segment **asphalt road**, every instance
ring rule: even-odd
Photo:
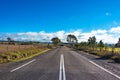
[[[0,65],[0,80],[120,80],[120,77],[113,73],[103,68],[87,58],[82,55],[78,54],[77,52],[72,50],[68,48],[63,46],[52,50],[41,55],[28,60],[16,63],[14,63],[4,64]]]

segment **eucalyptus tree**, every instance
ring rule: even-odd
[[[75,35],[69,34],[67,37],[67,42],[70,43],[77,43],[77,41],[78,41],[76,36]]]
[[[67,41],[71,46],[75,47],[75,43],[76,45],[78,41],[76,36],[71,34],[70,33],[67,37]]]
[[[9,37],[7,37],[8,44],[11,44],[9,43],[13,40]]]
[[[96,37],[94,35],[93,37],[89,37],[88,42],[88,46],[91,47],[89,48],[94,50],[96,46],[97,42],[96,41]]]
[[[60,44],[61,42],[61,40],[57,37],[55,37],[51,39],[52,43],[56,46]]]
[[[87,42],[80,42],[79,44],[80,48],[85,49],[87,49]]]
[[[101,51],[104,47],[104,44],[102,40],[100,40],[98,44],[98,46],[100,50],[100,53]]]

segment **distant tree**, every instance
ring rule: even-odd
[[[8,44],[14,44],[15,46],[15,41],[11,38],[9,37],[7,38]]]
[[[35,42],[32,41],[29,41],[28,44],[31,45]]]
[[[52,38],[51,40],[55,46],[59,45],[61,42],[61,40],[57,37]]]
[[[100,53],[101,51],[104,47],[104,44],[102,40],[100,40],[98,44],[98,46],[100,50]]]
[[[115,45],[113,43],[112,48],[112,53],[114,53],[115,49]]]
[[[8,44],[14,44],[14,40],[12,38],[8,37],[7,38]]]
[[[94,35],[93,37],[89,37],[88,42],[88,46],[92,49],[94,50],[96,46],[97,42],[96,41],[96,37]]]
[[[120,37],[118,41],[115,45],[115,47],[120,47]]]
[[[67,37],[67,41],[70,45],[74,47],[74,48],[77,47],[77,43],[78,41],[76,36],[71,34],[70,33]]]
[[[87,42],[80,42],[79,45],[79,47],[83,49],[87,49]]]
[[[104,44],[104,47],[105,51],[108,51],[108,45],[106,44]]]
[[[7,39],[8,43],[10,43],[12,39],[9,37]]]
[[[70,43],[77,43],[78,40],[77,39],[75,35],[73,35],[69,34],[67,37],[67,42]]]

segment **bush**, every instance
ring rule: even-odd
[[[114,56],[111,58],[115,61],[113,62],[120,63],[120,54],[118,54]]]
[[[37,54],[37,53],[47,49],[48,48],[42,48],[44,49],[38,48],[33,48],[35,49],[31,49],[25,50],[17,51],[5,53],[1,53],[0,56],[0,63],[11,62],[9,61],[16,60],[22,58],[24,58],[32,55]]]
[[[114,53],[103,53],[105,54],[101,56],[101,58],[108,59],[112,58],[114,55]]]
[[[3,63],[3,61],[4,60],[0,59],[0,63]]]
[[[11,53],[11,56],[12,60],[19,58],[20,58],[20,55],[17,53]]]
[[[1,54],[0,57],[0,62],[9,62],[11,60],[10,55],[6,54]]]

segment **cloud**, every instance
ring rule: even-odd
[[[102,40],[106,43],[117,43],[118,39],[120,36],[120,26],[116,26],[118,27],[112,27],[112,28],[108,30],[104,29],[92,30],[89,32],[83,32],[81,29],[69,31],[64,31],[64,30],[53,32],[47,32],[43,31],[37,32],[28,32],[18,33],[12,34],[8,33],[10,34],[5,34],[5,36],[13,38],[14,40],[29,41],[37,41],[46,42],[50,42],[51,38],[56,37],[60,38],[62,41],[62,42],[66,42],[66,38],[68,34],[74,34],[77,38],[79,42],[83,41],[87,41],[89,37],[94,36],[96,36],[97,40],[97,42],[101,40]]]
[[[107,16],[111,16],[112,14],[108,12],[106,12],[105,15]]]
[[[101,30],[100,29],[96,30],[92,30],[91,33],[92,34],[96,35],[97,34],[104,34],[108,31],[104,30]]]
[[[110,29],[110,31],[111,33],[115,33],[120,34],[120,26],[116,27],[114,27]]]

